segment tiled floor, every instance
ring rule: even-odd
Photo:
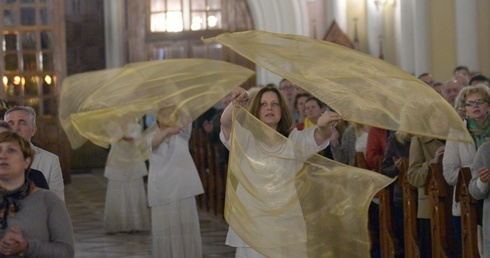
[[[151,257],[151,239],[150,232],[143,232],[132,234],[125,233],[109,235],[103,232],[102,223],[107,180],[103,176],[101,170],[94,170],[90,173],[72,175],[72,183],[65,186],[65,195],[67,207],[72,219],[75,235],[75,256],[80,258],[125,257]],[[203,257],[212,257],[229,258],[234,257],[234,248],[229,247],[224,245],[225,238],[227,230],[227,226],[225,221],[215,216],[205,212],[200,212],[200,220],[203,243]]]

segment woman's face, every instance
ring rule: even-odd
[[[260,104],[259,115],[259,119],[273,129],[277,129],[278,124],[282,117],[281,108],[280,104],[279,99],[275,92],[267,91],[262,94]]]
[[[487,103],[484,97],[484,96],[479,93],[473,93],[469,95],[468,95],[466,99],[465,104],[466,115],[471,118],[478,121],[481,120],[485,120],[487,117],[489,109],[489,103]]]
[[[12,178],[23,177],[25,170],[29,167],[31,158],[25,159],[21,148],[18,142],[2,142],[0,145],[0,178]]]
[[[316,123],[316,122],[321,115],[323,111],[322,110],[318,104],[317,101],[313,100],[309,100],[305,105],[306,107],[306,114],[307,116],[311,121]]]
[[[306,117],[306,100],[309,98],[306,96],[302,97],[299,97],[297,103],[297,105],[298,111],[301,117]]]

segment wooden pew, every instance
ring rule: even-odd
[[[355,163],[354,165],[359,168],[366,169],[368,169],[367,165],[367,161],[366,160],[363,152],[356,152],[355,157]]]
[[[212,143],[211,144],[204,133],[201,137],[205,139],[205,147],[207,162],[208,166],[206,171],[207,181],[207,186],[205,189],[207,196],[208,210],[216,215],[217,213],[217,200],[218,202],[216,191],[217,191],[216,178],[218,177],[217,173],[217,169],[216,165],[217,161],[215,149]]]
[[[441,164],[431,164],[428,176],[427,190],[431,203],[431,229],[432,251],[432,257],[454,257],[456,251],[455,248],[455,243],[453,231],[452,214],[452,187],[448,185],[443,176]]]
[[[380,243],[380,251],[382,257],[400,257],[401,251],[394,233],[391,221],[391,204],[392,194],[389,186],[380,191],[378,195],[380,200],[379,209]],[[367,169],[367,163],[364,156],[364,152],[356,152],[355,165],[360,168]],[[381,166],[383,159],[379,158],[377,163],[377,167],[376,171],[381,173]]]
[[[193,129],[191,133],[191,136],[189,141],[190,145],[189,148],[200,177],[202,181],[203,175],[203,174],[201,170],[201,164],[203,163],[201,151],[199,132],[198,131]],[[199,208],[203,208],[204,203],[204,199],[203,195],[198,195],[200,196],[196,196],[196,198],[197,204]]]
[[[190,141],[189,142],[189,148],[201,179],[205,193],[196,197],[198,207],[203,210],[209,211],[219,216],[223,217],[224,213],[224,196],[226,181],[226,173],[227,165],[220,164],[219,153],[217,146],[208,140],[205,131],[193,129]]]
[[[400,169],[400,178],[403,191],[404,220],[404,230],[405,252],[405,258],[411,258],[420,257],[420,247],[418,239],[417,222],[417,209],[418,195],[417,188],[413,186],[408,182],[408,178],[407,174],[408,170],[408,160],[403,159],[401,168]]]
[[[224,197],[225,191],[226,177],[226,173],[224,173],[227,166],[223,167],[223,166],[219,161],[219,154],[216,146],[213,146],[213,150],[215,154],[215,171],[216,178],[215,176],[216,194],[216,214],[222,216],[220,217],[224,217]]]
[[[479,210],[479,205],[478,201],[473,198],[470,194],[468,189],[469,187],[469,183],[472,177],[470,169],[466,167],[462,167],[459,175],[456,193],[456,201],[460,201],[461,210],[462,238],[462,257],[467,258],[479,258],[480,256],[478,249],[477,228],[477,218]]]
[[[380,237],[380,241],[381,257],[388,258],[403,257],[403,251],[399,245],[399,241],[395,234],[393,227],[392,220],[392,210],[393,186],[396,182],[386,187],[379,192],[379,197],[380,203],[379,203]],[[379,158],[377,164],[377,171],[381,173],[383,158]]]
[[[371,218],[374,216],[371,212],[376,211],[370,207],[369,212],[368,223],[368,227],[369,231],[371,255],[373,254],[374,250],[376,250],[380,244],[377,232],[375,231],[378,223]],[[355,157],[355,166],[364,169],[368,169],[367,163],[363,152],[356,152]]]

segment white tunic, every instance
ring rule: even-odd
[[[122,140],[112,143],[104,173],[108,180],[106,199],[104,214],[104,230],[108,233],[138,231],[150,230],[150,216],[144,184],[143,180],[143,176],[147,175],[147,168],[141,155],[140,150],[136,144],[141,137],[142,125],[135,123],[128,123],[125,134],[120,126],[115,123],[110,123],[105,128],[107,132],[117,139],[122,138],[124,136],[133,138],[133,141],[126,141]]]
[[[150,207],[154,207],[198,195],[204,192],[197,170],[188,147],[188,143],[191,133],[191,124],[182,131],[182,133],[172,136],[161,143],[157,149],[150,152],[149,161],[148,198]],[[156,132],[153,132],[148,138],[148,146],[151,150],[151,141]]]
[[[239,123],[235,123],[234,131],[239,132],[240,137],[245,137],[243,143],[248,146],[241,146],[247,151],[246,155],[253,159],[264,160],[264,151],[276,156],[291,158],[296,157],[300,160],[307,159],[305,155],[309,156],[325,148],[330,144],[328,140],[319,146],[316,143],[314,139],[314,131],[316,127],[311,127],[301,131],[294,129],[289,136],[289,140],[310,150],[306,153],[298,153],[293,144],[285,144],[277,146],[276,148],[267,150],[266,145],[254,139],[252,134],[247,130],[241,127]],[[282,170],[279,166],[274,166],[274,157],[264,162],[262,170],[255,162],[254,167],[255,173],[263,174],[261,172],[281,175],[277,177],[272,175],[273,180],[291,180],[302,167],[304,163],[296,162],[291,162],[292,167],[286,171]],[[278,195],[274,195],[270,190],[267,194],[269,200],[273,200],[271,205],[280,205],[288,201],[292,196],[296,196],[295,188],[288,189],[288,194],[282,192]],[[225,244],[236,247],[249,247],[230,227],[228,233]],[[237,188],[237,195],[241,199],[248,203],[254,203],[253,197],[246,193],[240,185]],[[287,217],[296,217],[302,220],[302,212],[298,200],[297,204],[288,212]],[[299,228],[294,230],[294,232],[304,232],[303,239],[295,239],[295,241],[306,242],[306,225],[298,222]],[[222,132],[220,132],[220,139],[229,150],[230,147],[230,140],[226,141]],[[243,162],[241,165],[243,171],[252,173],[251,169],[246,166],[247,162]],[[256,219],[265,220],[270,219],[276,221],[282,219],[276,216],[266,218],[263,216]],[[249,180],[260,180],[260,178],[252,176],[247,178]],[[254,182],[254,185],[263,185],[267,182]],[[278,182],[271,182],[271,185],[277,185]],[[289,218],[284,218],[286,224]],[[280,170],[281,171],[275,171],[274,167]],[[305,157],[297,157],[299,155]],[[260,157],[255,156],[260,155]],[[262,233],[267,234],[267,232]]]

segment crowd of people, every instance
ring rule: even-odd
[[[369,168],[394,178],[399,175],[402,159],[409,160],[408,182],[418,189],[418,226],[421,257],[431,257],[430,220],[429,200],[425,190],[429,165],[435,163],[442,164],[444,177],[449,185],[456,186],[460,167],[471,167],[473,177],[469,189],[474,199],[484,199],[480,254],[490,254],[490,221],[485,215],[489,213],[490,151],[489,139],[490,135],[490,80],[481,74],[472,74],[464,65],[455,69],[452,78],[442,83],[435,81],[430,73],[423,73],[418,78],[439,93],[458,112],[473,140],[471,144],[408,134],[402,131],[393,131],[344,121],[344,117],[317,98],[284,78],[279,84],[248,89],[236,88],[215,107],[206,112],[191,125],[191,119],[171,105],[161,109],[154,117],[156,129],[148,135],[144,135],[142,121],[126,121],[120,124],[108,124],[105,130],[119,141],[112,142],[104,174],[108,179],[104,224],[104,231],[109,234],[152,230],[152,253],[154,257],[202,257],[202,244],[197,207],[195,197],[205,192],[189,149],[189,141],[192,130],[203,131],[210,143],[221,146],[218,156],[220,164],[227,164],[233,123],[232,110],[235,105],[240,105],[267,126],[296,143],[335,161],[354,166],[356,153],[362,153]],[[17,106],[3,111],[4,121],[0,121],[0,233],[0,256],[74,257],[74,241],[70,217],[65,207],[63,179],[58,156],[33,144],[32,138],[36,132],[36,114],[31,107]],[[396,237],[404,242],[402,188],[393,183],[393,221]],[[225,244],[237,247],[236,257],[265,257],[246,243],[230,228]],[[452,212],[455,235],[461,235],[461,209],[454,199]],[[378,199],[374,196],[369,213],[371,224],[378,220]],[[140,154],[138,145],[142,141],[149,154],[147,165],[144,159],[134,162],[134,157]],[[371,251],[372,257],[381,257],[375,233],[371,240],[374,244]],[[249,135],[243,128],[235,129]],[[149,187],[145,191],[145,176]],[[461,241],[456,248],[461,253]],[[243,192],[240,198],[249,198]],[[249,141],[261,141],[252,137]]]
[[[445,82],[436,82],[430,73],[423,73],[418,78],[441,95],[458,113],[473,139],[473,143],[463,143],[410,134],[400,131],[392,131],[360,124],[338,121],[329,136],[328,152],[318,149],[319,153],[329,158],[348,165],[355,165],[355,155],[360,152],[364,154],[369,169],[379,171],[378,159],[382,159],[381,172],[390,177],[399,176],[402,159],[408,160],[408,182],[418,189],[418,201],[417,224],[421,253],[421,257],[431,257],[431,242],[430,201],[426,191],[426,184],[430,164],[437,163],[442,165],[447,184],[456,187],[460,167],[472,167],[473,178],[470,187],[471,195],[477,199],[485,199],[483,210],[484,214],[488,213],[488,196],[490,176],[486,154],[489,149],[485,143],[489,140],[490,132],[488,115],[490,111],[490,81],[486,76],[479,74],[471,74],[467,67],[461,66],[454,69],[453,76]],[[281,111],[290,116],[293,123],[287,135],[292,134],[291,128],[300,131],[315,125],[322,114],[334,111],[325,104],[299,87],[284,79],[277,86],[288,107]],[[393,184],[392,219],[396,236],[402,246],[404,237],[403,200],[401,187],[397,184]],[[461,255],[461,217],[459,204],[454,198],[453,203],[452,221],[456,243],[455,250]],[[490,252],[490,225],[485,220],[477,222],[482,226],[482,234],[479,238],[480,243],[479,250],[482,255]],[[372,230],[380,231],[376,223],[379,219],[379,200],[375,197],[370,208],[370,224],[376,224]],[[374,244],[371,251],[372,257],[380,257],[378,234],[373,234],[371,240]],[[437,130],[437,120],[444,119],[444,115],[436,112],[430,116],[433,130]],[[242,242],[229,241],[232,246],[249,247]],[[222,140],[226,145],[229,138],[226,133]],[[480,151],[482,144],[485,148]],[[475,159],[477,151],[479,155]]]

